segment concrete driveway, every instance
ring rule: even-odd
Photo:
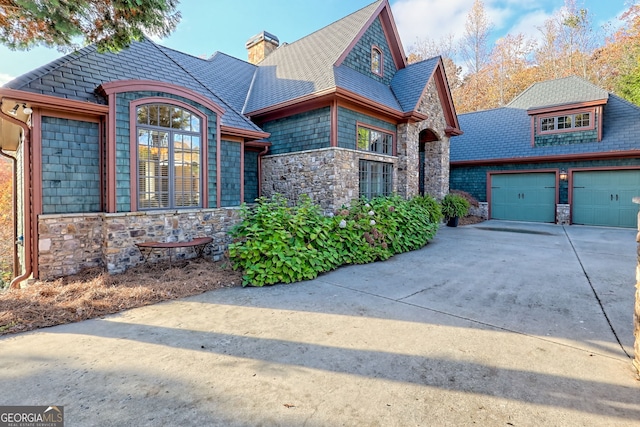
[[[640,422],[640,387],[631,364],[636,253],[635,230],[489,221],[478,225],[454,228],[442,227],[436,239],[422,250],[397,256],[385,262],[342,268],[308,282],[264,288],[229,288],[98,319],[0,339],[0,405],[64,405],[67,426],[272,426],[541,426],[638,426]]]

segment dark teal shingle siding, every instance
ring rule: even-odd
[[[255,151],[245,151],[244,168],[244,202],[248,203],[252,203],[259,197],[258,172],[258,164],[259,152]]]
[[[319,109],[272,121],[263,124],[262,128],[271,134],[269,140],[272,144],[268,154],[280,154],[293,152],[326,148],[330,146],[330,107],[325,107]]]
[[[240,196],[241,180],[241,172],[240,161],[241,147],[240,143],[227,141],[223,140],[221,144],[221,152],[222,156],[221,167],[221,207],[238,206],[241,204]]]
[[[338,146],[343,148],[352,149],[356,149],[357,128],[357,124],[367,125],[387,130],[391,133],[395,134],[396,130],[396,126],[392,124],[361,113],[359,113],[339,106],[338,111]]]
[[[386,39],[380,18],[378,16],[366,31],[345,59],[343,64],[367,76],[388,86],[393,78],[397,70],[394,63],[389,46]],[[383,68],[383,75],[379,76],[371,71],[371,55],[373,45],[382,50]]]
[[[42,116],[42,191],[43,213],[48,214],[79,213],[99,212],[101,208],[99,130],[98,123]]]

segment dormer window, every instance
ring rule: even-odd
[[[593,128],[592,112],[582,112],[574,114],[568,114],[556,116],[552,116],[540,117],[539,121],[540,133],[550,133],[570,131],[579,131]]]
[[[382,52],[379,48],[374,46],[371,52],[371,71],[375,74],[382,76],[383,72],[383,63]]]

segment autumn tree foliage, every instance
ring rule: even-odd
[[[0,290],[11,278],[13,266],[13,244],[14,240],[13,229],[13,201],[12,197],[13,179],[12,163],[3,157],[0,157]]]
[[[146,35],[166,36],[174,29],[180,19],[180,14],[176,9],[179,0],[75,0],[71,1],[51,0],[46,1],[14,0],[0,0],[0,42],[13,49],[26,49],[41,44],[51,47],[68,48],[77,48],[77,40],[81,39],[86,44],[95,43],[100,51],[116,51],[128,46],[132,41],[142,39]]]
[[[457,112],[462,113],[499,107],[507,104],[515,97],[536,82],[577,75],[640,106],[640,3],[636,0],[620,18],[623,25],[608,37],[602,38],[600,29],[595,29],[589,10],[583,7],[575,0],[565,0],[564,6],[538,28],[540,38],[535,41],[521,34],[508,34],[489,45],[493,23],[489,20],[482,1],[476,0],[468,13],[464,33],[457,39],[453,33],[438,41],[427,39],[418,40],[410,49],[409,62],[416,61],[438,55],[442,55]]]

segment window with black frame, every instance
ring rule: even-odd
[[[392,194],[393,188],[393,164],[366,160],[359,160],[359,195],[368,199],[379,196],[387,196]]]

